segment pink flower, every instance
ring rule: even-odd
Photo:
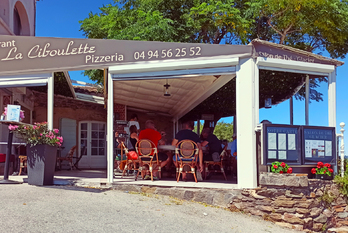
[[[16,130],[18,127],[18,125],[11,125],[11,123],[8,127],[9,130]]]
[[[23,119],[25,118],[24,111],[21,110],[20,113],[20,118]]]
[[[59,133],[59,130],[57,129],[52,130],[57,134]]]

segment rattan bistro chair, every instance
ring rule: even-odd
[[[222,173],[226,181],[227,179],[224,169],[223,162],[224,159],[227,154],[226,150],[223,150],[220,155],[220,161],[204,161],[204,165],[205,169],[204,179],[207,179],[207,175],[210,173]],[[209,169],[209,165],[212,168],[214,169]],[[220,169],[215,169],[215,167],[217,167]]]
[[[126,172],[127,174],[128,175],[129,170],[138,171],[139,169],[139,163],[140,163],[139,159],[132,159],[131,157],[127,156],[121,178],[125,177],[124,176]],[[121,163],[123,162],[122,159],[123,156],[122,151],[124,151],[125,155],[128,155],[128,149],[122,141],[121,144]]]
[[[153,169],[154,165],[157,165],[158,169],[159,177],[161,173],[161,169],[158,158],[158,151],[156,145],[151,141],[147,139],[140,139],[136,144],[136,151],[138,155],[139,159],[139,171],[136,176],[135,179],[136,181],[138,176],[140,172],[143,179],[147,170],[149,170],[151,177],[152,182],[153,180]]]
[[[199,152],[199,149],[196,143],[191,140],[183,140],[177,143],[175,150],[175,159],[177,179],[177,182],[179,182],[180,176],[182,173],[185,166],[190,168],[189,171],[185,171],[185,172],[193,174],[195,181],[197,184],[197,180],[196,176],[195,171],[197,165],[197,161]]]
[[[59,164],[59,168],[61,171],[61,167],[62,161],[66,161],[68,162],[70,166],[70,170],[73,170],[74,165],[73,160],[73,156],[75,152],[77,147],[75,146],[77,145],[73,146],[69,151],[68,154],[64,157],[57,157],[57,160]]]

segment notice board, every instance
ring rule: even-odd
[[[271,165],[275,161],[285,162],[285,163],[294,165],[297,164],[301,164],[301,145],[302,147],[301,138],[301,126],[289,125],[265,124],[263,126],[263,147],[264,165]]]
[[[336,160],[336,140],[335,127],[328,127],[306,126],[302,126],[302,133],[303,141],[302,139],[303,147],[303,152],[302,150],[303,158],[303,164],[315,164],[320,161],[326,163],[335,164]]]

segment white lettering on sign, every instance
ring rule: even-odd
[[[65,49],[50,49],[48,48],[52,45],[50,43],[46,43],[44,47],[42,48],[41,49],[39,45],[36,45],[28,51],[28,58],[44,58],[48,56],[52,57],[59,56],[66,56],[73,55],[88,54],[95,53],[95,47],[93,46],[89,47],[87,43],[85,45],[81,44],[77,47],[72,47],[74,43],[73,41],[70,41]]]
[[[22,53],[16,53],[17,51],[17,47],[14,47],[10,49],[9,53],[8,53],[6,58],[1,59],[1,61],[15,60],[19,60],[23,59],[23,57]]]
[[[4,48],[15,47],[15,40],[11,40],[13,41],[4,41],[6,42],[0,41],[0,48]]]
[[[198,47],[190,47],[188,51],[186,48],[165,49],[160,50],[138,51],[134,52],[134,56],[133,54],[135,60],[149,60],[159,58],[163,58],[161,59],[168,58],[176,57],[195,56],[201,56],[201,47],[196,46]]]
[[[124,59],[124,55],[116,53],[115,54],[115,55],[100,56],[92,55],[86,55],[85,59],[85,63],[97,63],[112,62],[123,61]]]
[[[268,54],[270,53],[260,51],[259,53],[258,51],[258,56],[268,58],[272,58],[286,60],[300,61],[305,62],[313,63],[315,62],[314,58],[308,58],[300,56],[290,56],[286,55],[272,54]]]

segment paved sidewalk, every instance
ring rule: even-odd
[[[134,175],[124,176],[126,177],[121,178],[122,173],[118,173],[114,179],[113,185],[141,185],[154,186],[165,187],[198,188],[221,189],[237,189],[236,178],[231,179],[227,181],[223,180],[222,177],[218,176],[214,177],[214,179],[210,179],[206,181],[203,181],[196,183],[192,180],[185,182],[182,181],[176,182],[174,178],[171,179],[165,178],[161,180],[154,181],[148,180],[143,180],[139,177],[137,181],[134,180]],[[71,185],[85,187],[111,187],[111,185],[107,183],[107,175],[105,170],[61,170],[61,171],[55,171],[54,182],[55,185]],[[9,180],[12,180],[27,183],[27,175],[23,175],[19,176],[9,176]],[[0,176],[0,179],[4,177]]]
[[[190,232],[209,233],[213,232],[250,233],[289,233],[294,231],[280,227],[256,217],[238,213],[234,213],[220,208],[215,208],[189,201],[184,201],[171,197],[152,194],[138,194],[126,191],[108,190],[67,186],[33,186],[25,183],[18,185],[0,185],[1,198],[0,203],[0,213],[1,219],[0,232],[12,233],[25,232],[31,233],[70,232],[128,232]]]

